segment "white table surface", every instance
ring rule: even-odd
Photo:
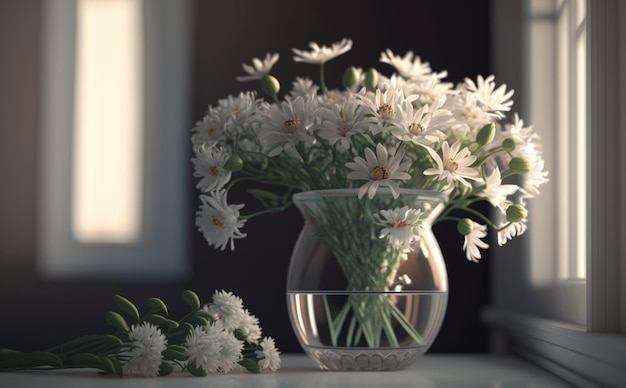
[[[482,388],[571,387],[561,379],[521,359],[511,356],[502,356],[482,354],[427,354],[410,367],[399,371],[371,372],[331,372],[319,370],[306,355],[281,355],[282,366],[278,372],[270,373],[252,374],[248,372],[241,372],[225,374],[213,374],[203,377],[195,377],[188,374],[175,374],[165,377],[150,378],[130,376],[122,378],[110,376],[99,376],[95,370],[65,370],[0,373],[0,388],[107,388],[111,387],[120,388],[132,387],[137,388],[151,387],[176,388],[225,387],[259,387],[263,388],[282,387],[342,387],[379,387],[386,388],[415,387],[436,388],[447,387]]]

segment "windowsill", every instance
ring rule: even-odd
[[[494,327],[501,336],[494,338],[502,340],[494,346],[505,346],[504,351],[523,357],[579,387],[610,386],[621,386],[626,378],[626,335],[609,333],[590,333],[580,326],[561,323],[494,308],[484,310],[483,321]]]
[[[392,372],[327,372],[319,370],[307,356],[300,354],[288,354],[281,357],[282,365],[281,369],[275,373],[252,374],[247,372],[223,374],[215,374],[198,378],[185,374],[156,378],[130,377],[123,378],[98,376],[94,370],[61,370],[45,372],[29,372],[0,374],[0,386],[57,387],[71,388],[88,386],[92,388],[109,387],[121,388],[128,387],[153,387],[157,378],[159,386],[167,387],[214,386],[307,387],[450,387],[530,386],[569,387],[569,385],[546,371],[516,357],[481,354],[427,354],[410,368]]]

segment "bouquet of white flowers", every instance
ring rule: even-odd
[[[513,91],[495,83],[493,75],[468,79],[457,85],[445,82],[446,72],[433,72],[429,65],[411,52],[399,57],[389,49],[381,53],[380,61],[396,70],[388,77],[374,69],[364,70],[354,66],[345,70],[342,90],[329,89],[325,84],[324,71],[326,62],[351,50],[352,40],[344,39],[330,47],[310,43],[310,51],[294,49],[294,60],[319,66],[320,78],[317,84],[306,78],[297,78],[288,93],[279,98],[280,84],[271,71],[280,54],[268,54],[264,59],[254,58],[251,65],[243,64],[245,74],[238,81],[258,80],[269,100],[259,98],[253,90],[219,100],[192,130],[193,159],[202,205],[197,213],[196,224],[210,245],[223,250],[228,246],[234,250],[234,240],[246,237],[243,229],[247,220],[260,214],[279,212],[290,205],[294,193],[320,189],[359,188],[358,197],[372,200],[381,188],[387,188],[396,198],[401,188],[440,191],[448,197],[444,208],[437,220],[455,220],[464,239],[463,246],[467,259],[476,262],[481,258],[480,249],[489,248],[485,238],[489,227],[496,230],[500,246],[526,230],[526,200],[537,195],[539,186],[548,180],[535,131],[514,114],[510,122],[502,123],[511,108]],[[402,249],[410,249],[410,233],[405,233],[406,216],[390,209],[377,215],[383,237]],[[248,192],[260,202],[264,210],[253,214],[242,214],[243,204],[229,204],[227,196],[243,180],[259,183]],[[472,205],[484,200],[493,205],[494,214],[476,211]],[[524,179],[510,179],[521,175]]]

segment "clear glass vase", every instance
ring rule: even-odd
[[[287,303],[293,329],[304,351],[324,370],[396,370],[405,368],[425,353],[433,342],[444,318],[448,295],[447,271],[438,243],[431,230],[432,222],[442,210],[446,196],[440,192],[403,189],[399,197],[394,199],[390,192],[380,188],[373,199],[358,198],[358,189],[334,189],[297,193],[292,199],[303,215],[305,223],[292,253],[287,279]],[[374,216],[382,211],[405,207],[421,211],[418,227],[411,228],[413,243],[409,251],[391,243],[388,238],[381,238],[381,219]]]

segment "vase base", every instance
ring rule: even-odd
[[[388,371],[404,369],[412,364],[425,353],[426,348],[392,349],[365,349],[333,348],[309,348],[304,350],[310,358],[317,364],[320,369],[330,371]]]

